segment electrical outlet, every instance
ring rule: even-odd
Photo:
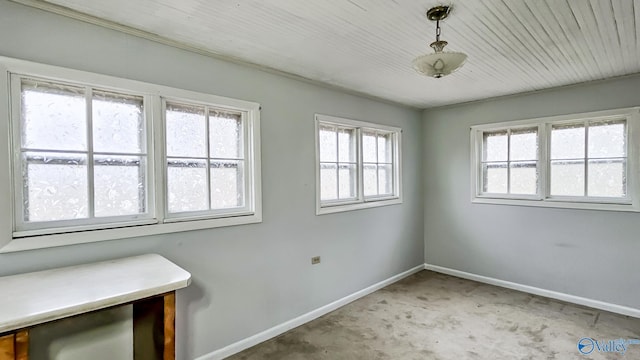
[[[311,258],[311,264],[313,265],[318,264],[322,261],[321,260],[320,256],[316,256]]]

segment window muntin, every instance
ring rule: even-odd
[[[76,225],[113,222],[151,217],[148,200],[147,133],[147,127],[143,110],[144,98],[140,96],[102,90],[90,87],[14,75],[13,80],[17,88],[13,95],[18,96],[20,105],[18,128],[19,149],[16,159],[16,168],[21,169],[17,183],[23,184],[16,192],[16,230],[26,230],[49,228],[53,229]]]
[[[316,115],[317,172],[317,213],[320,214],[397,203],[401,203],[400,176],[399,162],[400,158],[400,129],[358,121],[321,115]]]
[[[626,176],[627,168],[626,120],[598,121],[597,120],[570,124],[552,125],[551,129],[550,158],[550,195],[556,197],[568,196],[577,197],[627,198],[627,180]]]
[[[538,127],[527,127],[525,128],[512,128],[483,132],[482,149],[482,194],[503,194],[536,195],[538,191],[538,180],[539,176],[538,163],[539,150]]]
[[[640,154],[637,125],[640,120],[640,107],[581,114],[474,126],[471,132],[472,148],[472,202],[503,204],[623,211],[640,211],[640,181],[634,177],[640,170],[636,157]],[[537,192],[533,195],[521,190],[507,192],[507,188],[514,186],[514,176],[505,174],[509,171],[513,172],[513,167],[508,164],[514,160],[527,162],[524,157],[514,156],[513,141],[514,131],[528,128],[538,128],[538,177]],[[491,192],[487,191],[487,184],[492,185]],[[494,166],[487,172],[487,164]]]
[[[246,173],[245,142],[246,133],[245,119],[246,115],[242,112],[208,105],[197,105],[174,101],[166,101],[165,106],[166,129],[167,207],[169,217],[174,218],[208,214],[214,216],[234,211],[247,211],[246,194],[250,179]]]

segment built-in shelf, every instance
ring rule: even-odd
[[[137,352],[149,353],[149,349],[143,349],[143,343],[151,342],[154,349],[164,360],[174,358],[175,290],[189,286],[191,279],[191,274],[160,255],[150,254],[140,256],[3,277],[0,278],[0,360],[11,359],[27,359],[28,337],[28,327],[89,312],[126,304],[133,304],[134,328],[134,357]],[[163,332],[164,344],[155,344],[153,334],[145,335],[136,330],[137,324],[158,324],[164,324],[164,329],[154,330]]]

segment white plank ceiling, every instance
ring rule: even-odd
[[[426,19],[425,11],[439,2],[432,0],[110,0],[48,0],[48,2],[147,32],[222,56],[255,64],[375,97],[421,108],[433,107],[602,79],[640,72],[640,2],[632,0],[456,0],[445,2],[453,6],[452,15],[442,23],[442,38],[450,43],[446,50],[468,53],[468,61],[458,72],[438,80],[417,74],[410,65],[416,56],[433,51],[427,46],[435,38],[435,24]]]

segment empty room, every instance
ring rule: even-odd
[[[424,0],[135,0],[0,0],[0,287],[0,360],[215,360],[257,360],[640,359],[640,3],[634,0]]]

